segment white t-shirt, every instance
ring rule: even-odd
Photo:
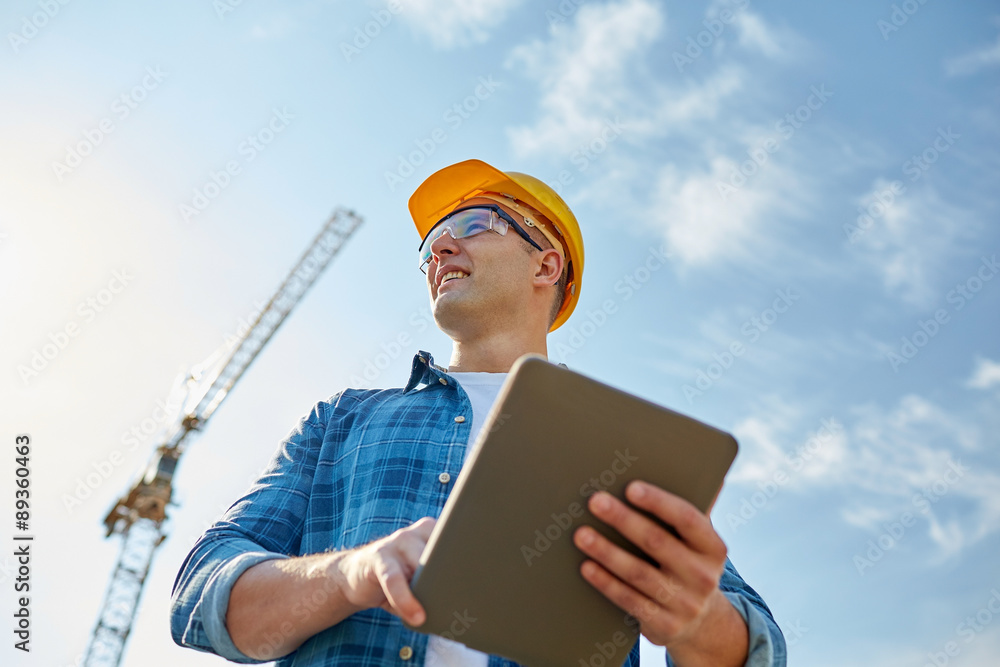
[[[473,417],[469,445],[474,443],[508,373],[455,372],[448,374],[457,380],[469,397],[472,404]],[[469,648],[457,642],[434,635],[428,641],[426,664],[435,667],[487,667],[489,655]],[[466,448],[466,458],[470,449]]]

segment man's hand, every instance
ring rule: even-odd
[[[581,526],[574,534],[574,543],[590,558],[580,566],[583,577],[613,602],[640,622],[642,633],[654,644],[666,646],[678,664],[742,665],[746,660],[748,640],[746,624],[718,588],[727,557],[727,548],[705,515],[688,502],[655,486],[637,481],[627,486],[626,497],[634,505],[658,517],[677,531],[679,538],[606,492],[595,493],[589,500],[590,511],[655,560],[659,568],[619,548],[588,526]]]
[[[358,611],[378,607],[403,618],[415,626],[425,622],[425,612],[410,590],[409,583],[436,520],[426,516],[415,523],[369,544],[346,551],[322,553],[299,557],[267,560],[247,569],[236,581],[231,591],[225,621],[232,640],[240,651],[256,660],[271,660],[289,654],[315,634],[342,621]],[[314,601],[317,592],[324,592],[321,603],[311,603],[303,614],[303,601]]]
[[[359,610],[379,607],[402,618],[413,626],[419,626],[425,621],[426,615],[422,607],[412,593],[409,583],[415,571],[421,555],[436,522],[434,518],[426,517],[414,523],[372,543],[348,552],[339,565],[345,584],[344,597]]]

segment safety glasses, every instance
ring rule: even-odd
[[[423,240],[419,248],[420,270],[425,274],[432,257],[431,245],[433,241],[446,233],[456,240],[473,236],[486,231],[492,231],[502,236],[506,235],[508,228],[513,227],[516,232],[536,249],[543,250],[513,218],[497,205],[478,205],[453,212],[437,223]]]

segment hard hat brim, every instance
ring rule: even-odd
[[[530,205],[551,220],[555,217],[545,204],[512,180],[503,172],[480,160],[473,159],[458,163],[435,172],[422,183],[409,199],[408,208],[422,240],[436,223],[463,201],[484,192],[498,192],[512,196]]]

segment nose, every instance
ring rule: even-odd
[[[449,230],[442,230],[439,234],[431,243],[429,247],[432,254],[432,263],[440,264],[439,258],[443,254],[455,254],[458,250],[458,245],[456,241],[452,236]]]

